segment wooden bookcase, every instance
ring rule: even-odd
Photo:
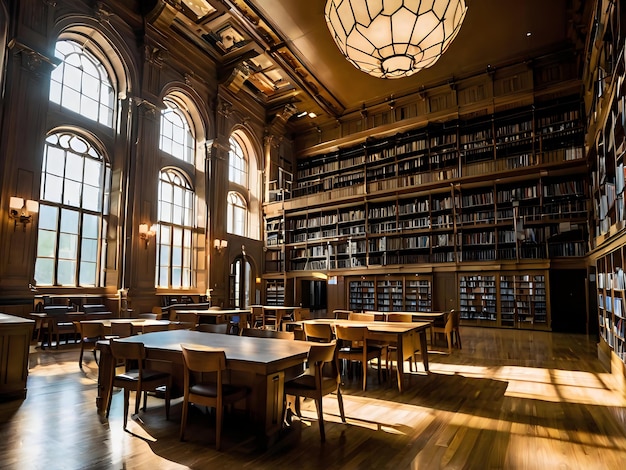
[[[428,312],[432,311],[432,276],[423,274],[413,274],[401,276],[365,276],[349,278],[347,283],[348,295],[348,309],[355,311],[365,311],[372,310],[388,312],[414,312],[421,311]]]
[[[265,292],[266,296],[265,301],[265,305],[280,306],[284,305],[285,297],[285,284],[284,280],[280,279],[265,279]]]
[[[622,361],[626,363],[626,310],[625,297],[626,281],[624,273],[624,247],[621,247],[598,259],[596,263],[598,299],[598,318],[600,335]]]
[[[592,218],[590,243],[593,250],[591,261],[596,264],[597,314],[600,339],[599,356],[613,370],[620,370],[626,376],[624,293],[624,247],[626,220],[624,205],[626,134],[625,130],[626,118],[626,40],[623,5],[619,2],[596,0],[586,46],[585,68],[583,72],[584,99],[587,122],[586,146],[590,149],[588,157],[591,175]],[[619,362],[622,366],[614,368]]]
[[[588,243],[587,223],[589,203],[588,179],[583,152],[583,123],[579,98],[575,96],[465,121],[459,120],[443,125],[432,125],[389,138],[369,141],[344,150],[301,160],[298,165],[296,186],[290,208],[285,211],[285,259],[287,272],[342,270],[367,267],[452,263],[478,263],[502,260],[531,260],[586,256]],[[297,204],[298,197],[329,193],[339,196],[336,203],[324,197],[322,205],[302,207]],[[270,232],[276,223],[270,218],[266,223]],[[363,193],[364,197],[340,198]],[[361,184],[362,191],[353,189]]]
[[[471,325],[510,328],[550,330],[549,300],[547,293],[547,270],[534,270],[529,271],[494,272],[463,274],[459,276],[459,288],[460,316],[463,324]]]

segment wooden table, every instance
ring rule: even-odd
[[[275,326],[276,330],[282,330],[283,318],[290,316],[294,311],[301,307],[289,306],[284,306],[254,305],[250,306],[253,307],[258,307],[262,308],[263,312],[263,327],[265,327],[265,320],[266,312],[272,312],[275,314],[276,320]]]
[[[397,345],[397,370],[398,388],[401,392],[404,376],[404,360],[414,358],[417,342],[417,335],[419,338],[419,347],[425,371],[429,372],[426,330],[430,328],[431,322],[394,322],[372,321],[357,321],[337,319],[317,319],[315,320],[306,320],[301,323],[325,323],[333,325],[348,326],[366,326],[368,330],[369,336],[373,339],[383,341],[394,341]]]
[[[226,355],[232,382],[246,385],[252,388],[251,411],[257,434],[265,445],[272,444],[282,427],[284,408],[283,400],[285,372],[294,367],[301,368],[307,356],[311,343],[303,341],[285,340],[225,335],[184,330],[172,330],[141,335],[120,339],[125,342],[140,342],[145,345],[148,360],[168,361],[162,363],[173,376],[173,396],[180,395],[183,389],[183,374],[181,344],[192,344],[211,347],[224,350]],[[97,346],[102,351],[99,367],[97,410],[104,413],[109,396],[111,373],[114,363],[111,355],[108,341],[100,341]]]
[[[250,312],[250,309],[226,309],[224,310],[181,310],[181,313],[193,313],[197,315],[201,318],[211,318],[220,319],[223,317],[227,318],[230,321],[231,318],[238,316],[239,320],[238,324],[240,333],[246,326]],[[200,324],[202,321],[200,320]]]
[[[80,323],[97,323],[102,324],[105,330],[111,330],[111,322],[120,323],[130,323],[132,326],[132,334],[134,335],[143,332],[143,328],[146,326],[158,326],[169,325],[173,323],[168,320],[140,319],[104,319],[100,320],[99,319],[95,320],[85,320]]]

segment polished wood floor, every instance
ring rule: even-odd
[[[472,328],[462,328],[463,349],[448,355],[442,350],[430,353],[431,373],[413,372],[401,395],[392,381],[379,384],[373,370],[368,377],[368,390],[362,393],[359,379],[345,382],[344,397],[347,424],[340,423],[335,396],[324,398],[327,443],[321,445],[313,402],[303,402],[304,420],[295,419],[279,444],[267,451],[258,450],[237,413],[227,415],[220,453],[214,450],[214,422],[199,409],[191,415],[187,442],[179,443],[180,400],[174,402],[169,422],[165,420],[162,400],[149,398],[147,411],[128,423],[131,433],[122,430],[122,393],[114,395],[110,421],[98,415],[95,408],[97,367],[93,361],[80,370],[77,363],[78,349],[72,345],[49,351],[32,350],[27,400],[0,404],[0,468],[5,469],[253,469],[581,469],[626,469],[626,399],[597,360],[595,341],[587,336]]]

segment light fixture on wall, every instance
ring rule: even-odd
[[[155,236],[157,227],[154,225],[149,226],[148,224],[139,224],[139,235],[140,239],[144,242],[144,248],[147,249],[150,239]]]
[[[227,248],[228,244],[228,241],[224,239],[215,239],[214,242],[214,248],[219,252],[217,253],[221,253]]]
[[[326,0],[325,16],[328,27],[339,49],[355,67],[373,76],[380,78],[397,78],[406,77],[433,65],[442,55],[459,32],[467,11],[465,0],[432,0],[428,2],[417,0]]]
[[[9,204],[9,217],[14,220],[14,232],[19,221],[23,226],[23,231],[25,231],[26,225],[32,221],[32,214],[38,213],[39,205],[37,201],[31,200],[24,200],[23,198],[15,197],[11,197]]]

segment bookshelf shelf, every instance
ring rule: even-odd
[[[404,276],[364,276],[356,278],[348,278],[348,305],[350,310],[357,311],[364,311],[373,310],[389,312],[395,311],[418,312],[416,311],[428,312],[432,311],[432,276],[423,274],[408,274]]]

